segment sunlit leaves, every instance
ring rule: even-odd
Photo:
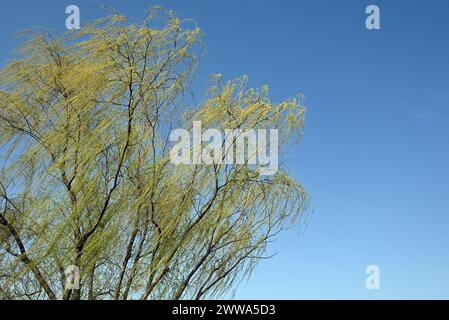
[[[60,298],[118,299],[201,298],[218,296],[234,288],[240,278],[249,274],[265,252],[268,241],[278,232],[294,225],[306,210],[308,197],[300,184],[281,171],[274,177],[260,177],[258,171],[243,165],[175,165],[170,162],[168,134],[172,128],[191,126],[191,120],[202,120],[205,126],[223,129],[280,129],[281,146],[302,135],[304,109],[302,97],[276,103],[269,98],[268,85],[258,89],[249,88],[246,76],[233,81],[223,81],[221,76],[215,75],[207,97],[195,108],[185,106],[183,98],[202,52],[202,33],[192,21],[179,19],[174,13],[155,8],[141,21],[116,14],[90,23],[81,30],[56,37],[46,33],[31,33],[19,51],[18,57],[2,69],[0,84],[0,146],[2,153],[0,209],[5,220],[0,229],[0,272],[8,275],[0,279],[1,296],[44,298],[54,295]],[[81,273],[81,291],[69,292],[64,290],[64,269],[71,264],[79,266]],[[24,246],[28,260],[20,259],[20,240]]]

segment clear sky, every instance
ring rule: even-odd
[[[145,9],[156,4],[176,10],[181,18],[194,18],[205,33],[208,55],[202,60],[195,87],[204,88],[208,74],[219,72],[228,80],[247,73],[252,86],[269,84],[272,97],[280,101],[301,92],[306,96],[308,109],[304,139],[280,157],[292,175],[301,181],[312,196],[314,211],[307,229],[300,234],[292,232],[281,236],[270,252],[278,252],[276,257],[259,265],[250,281],[242,284],[234,298],[249,299],[267,298],[284,299],[332,299],[449,298],[449,10],[449,0],[408,1],[401,0],[311,0],[307,1],[255,0],[90,1],[85,0],[73,1],[50,0],[33,1],[15,0],[2,2],[0,6],[0,65],[12,57],[11,51],[19,42],[15,37],[16,31],[35,26],[64,30],[66,5],[77,4],[81,11],[81,21],[106,15],[97,5],[109,5],[128,15],[143,17]],[[366,30],[365,25],[365,8],[370,4],[378,4],[381,14],[381,30]],[[365,289],[365,267],[373,264],[379,266],[381,274],[380,290]]]

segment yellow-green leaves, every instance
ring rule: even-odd
[[[282,172],[271,178],[263,178],[255,171],[240,165],[175,165],[170,162],[168,134],[173,127],[190,127],[192,118],[200,120],[205,126],[234,129],[279,129],[282,146],[294,136],[301,137],[304,118],[303,97],[276,103],[269,98],[268,85],[258,89],[248,88],[248,77],[225,82],[220,75],[215,76],[208,95],[196,109],[185,106],[183,98],[201,54],[202,31],[190,21],[180,19],[173,13],[157,8],[149,11],[143,21],[116,15],[95,21],[80,30],[56,37],[45,33],[29,35],[17,58],[1,70],[0,91],[0,147],[2,156],[0,174],[0,210],[7,213],[0,229],[0,272],[7,269],[10,275],[0,282],[3,294],[36,297],[115,299],[142,298],[202,298],[220,294],[232,288],[241,276],[248,275],[265,251],[268,240],[281,229],[292,225],[304,211],[308,198],[301,185]],[[64,288],[65,276],[63,270],[70,265],[76,265],[81,270],[81,290],[69,292]],[[28,258],[20,260],[21,243]]]

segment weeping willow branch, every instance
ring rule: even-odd
[[[249,276],[258,262],[267,257],[267,245],[280,231],[299,225],[307,212],[308,196],[302,186],[281,169],[274,176],[261,176],[259,166],[220,164],[176,165],[170,161],[169,134],[173,127],[189,128],[193,121],[201,121],[205,127],[223,129],[279,129],[281,150],[302,136],[305,109],[302,96],[277,103],[268,98],[268,88],[248,89],[246,77],[226,82],[218,75],[213,77],[209,93],[197,107],[185,107],[185,96],[203,50],[202,33],[192,20],[179,20],[175,13],[153,7],[142,21],[116,15],[92,22],[79,31],[56,36],[46,33],[26,32],[27,39],[18,50],[17,57],[0,71],[0,142],[1,156],[0,183],[0,298],[18,299],[195,299],[219,297],[235,288],[240,279]],[[80,289],[66,290],[64,268],[75,264],[80,270]]]

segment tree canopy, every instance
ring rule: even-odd
[[[169,134],[173,128],[189,128],[194,120],[202,121],[204,127],[240,129],[279,129],[279,148],[301,138],[305,112],[302,95],[280,103],[269,99],[267,86],[260,89],[249,88],[245,76],[230,82],[215,74],[208,94],[197,107],[186,106],[185,99],[202,51],[202,33],[192,20],[180,20],[175,13],[153,7],[142,20],[128,18],[118,14],[89,23],[80,30],[56,36],[46,32],[27,32],[27,39],[18,50],[17,57],[0,71],[0,299],[195,299],[219,297],[233,289],[241,278],[249,275],[259,260],[265,257],[268,243],[278,232],[298,224],[307,211],[308,196],[302,186],[281,168],[274,176],[262,176],[256,167],[242,165],[216,164],[175,165],[171,162]],[[67,290],[65,269],[71,265],[79,266],[81,280],[79,289]]]

